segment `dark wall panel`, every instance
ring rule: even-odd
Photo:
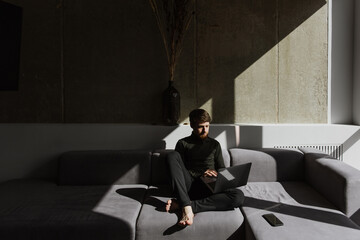
[[[161,93],[167,86],[167,63],[161,37],[157,27],[156,22],[148,1],[128,1],[106,0],[102,1],[94,0],[70,0],[65,2],[64,31],[65,118],[65,122],[109,122],[132,123],[161,123],[162,109],[161,104]]]
[[[20,55],[21,26],[22,20],[22,10],[20,7],[7,3],[1,1],[0,4],[0,70],[0,90],[18,90],[19,67]]]
[[[21,0],[15,1],[8,2],[21,8],[23,13],[22,22],[20,65],[18,91],[0,91],[0,122],[62,122],[62,99],[61,76],[61,44],[60,31],[61,9],[57,0],[41,0],[33,1]]]

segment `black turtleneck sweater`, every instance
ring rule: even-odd
[[[195,178],[202,176],[207,169],[211,169],[218,170],[225,167],[220,144],[217,140],[208,137],[203,140],[196,136],[197,135],[192,134],[192,135],[179,140],[175,148],[176,151],[179,152],[185,165],[191,176]]]

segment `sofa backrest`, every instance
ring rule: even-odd
[[[251,162],[252,164],[249,177],[249,182],[259,182],[282,181],[304,181],[304,156],[302,152],[297,150],[278,149],[268,148],[259,149],[255,150],[247,149],[234,148],[229,150],[231,159],[231,165],[237,165],[246,163]]]
[[[158,185],[169,184],[169,174],[166,163],[166,157],[168,153],[175,150],[160,150],[151,152],[146,150],[93,150],[89,151],[72,151],[64,153],[59,159],[58,164],[58,185],[98,185],[121,184],[137,184]],[[227,167],[244,163],[252,162],[252,166],[249,178],[249,182],[269,181],[295,181],[304,180],[304,166],[303,153],[295,150],[273,149],[261,149],[255,150],[234,148],[228,150],[222,149],[225,166]]]
[[[94,150],[92,151],[72,151],[64,153],[59,159],[58,164],[58,185],[98,185],[121,184],[150,184],[151,158],[151,151],[141,150]]]

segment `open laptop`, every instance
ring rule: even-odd
[[[248,179],[251,166],[251,163],[245,163],[247,164],[243,164],[230,167],[224,169],[218,172],[218,176],[216,177],[203,177],[202,175],[201,179],[208,187],[213,193],[218,193],[228,189],[233,188],[239,187],[247,184]]]

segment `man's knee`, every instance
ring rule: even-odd
[[[241,190],[237,189],[231,189],[229,192],[229,194],[232,199],[232,203],[234,208],[236,208],[242,206],[244,202],[245,198],[244,194]]]
[[[166,158],[167,164],[170,164],[179,160],[181,160],[181,155],[176,151],[172,151],[168,153]]]

